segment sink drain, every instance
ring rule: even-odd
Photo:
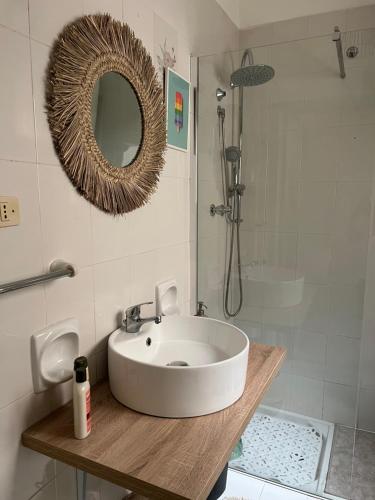
[[[187,362],[183,361],[173,361],[168,363],[167,362],[166,366],[189,366],[189,364]]]

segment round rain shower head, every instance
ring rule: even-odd
[[[238,162],[241,156],[241,152],[239,147],[235,146],[230,146],[225,149],[225,157],[228,162],[233,163]]]
[[[259,64],[254,64],[248,66],[242,67],[238,69],[232,73],[230,83],[231,87],[240,87],[255,86],[263,84],[267,82],[273,78],[275,73],[274,69],[271,66]]]

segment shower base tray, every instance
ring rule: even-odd
[[[334,424],[294,413],[263,406],[261,405],[242,436],[243,449],[240,457],[230,462],[230,467],[269,480],[316,495],[323,495],[328,471],[334,431]]]

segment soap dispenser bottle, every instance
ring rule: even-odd
[[[91,411],[90,388],[87,373],[87,368],[77,363],[74,370],[73,397],[74,421],[74,434],[77,439],[84,439],[91,433]]]

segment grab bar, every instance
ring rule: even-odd
[[[49,272],[37,276],[7,283],[0,284],[0,294],[4,294],[13,291],[47,282],[64,277],[71,277],[75,276],[76,272],[72,265],[60,260],[56,260],[50,264]]]

